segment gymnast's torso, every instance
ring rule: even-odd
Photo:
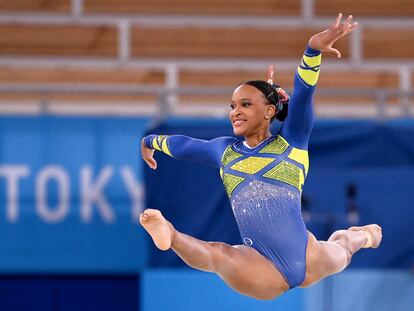
[[[301,194],[308,167],[308,156],[307,151],[290,146],[284,138],[278,134],[267,139],[254,148],[250,148],[243,144],[242,140],[235,141],[225,149],[221,161],[220,174],[231,203],[232,208],[240,233],[243,244],[254,248],[273,263],[282,273],[290,285],[302,283],[306,264],[304,259],[306,255],[307,233],[301,214]]]
[[[231,204],[240,232],[243,244],[255,249],[275,265],[286,279],[291,288],[299,285],[303,282],[306,272],[306,249],[308,236],[301,214],[301,192],[309,169],[308,150],[308,142],[313,123],[312,97],[318,77],[321,60],[320,52],[308,47],[295,75],[294,90],[288,107],[288,116],[277,133],[266,139],[253,148],[247,146],[243,138],[229,137],[219,137],[208,141],[180,135],[148,135],[143,139],[146,146],[163,152],[175,158],[194,161],[219,168],[219,172]]]

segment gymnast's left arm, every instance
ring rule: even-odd
[[[335,22],[326,30],[311,37],[301,62],[295,74],[294,90],[288,106],[288,114],[281,130],[281,134],[292,146],[302,149],[307,149],[309,137],[313,126],[313,111],[312,98],[319,75],[321,63],[321,53],[330,53],[335,54],[339,59],[341,56],[340,52],[332,46],[337,40],[346,35],[356,28],[358,24],[352,21],[351,15],[341,24],[342,14],[339,14]]]
[[[141,151],[143,159],[151,168],[156,169],[157,164],[153,156],[155,150],[162,152],[174,158],[182,160],[189,160],[210,166],[216,167],[220,166],[221,157],[226,147],[232,143],[235,139],[234,137],[220,137],[210,140],[206,140],[198,139],[182,135],[156,135],[152,134],[144,137],[141,143]]]

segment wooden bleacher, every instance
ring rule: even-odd
[[[351,90],[373,89],[371,88],[386,89],[393,89],[398,88],[400,82],[398,74],[394,72],[380,71],[373,71],[341,70],[329,71],[323,70],[318,83],[318,88],[327,89],[337,89],[346,88]],[[265,79],[266,67],[262,72],[258,71],[225,71],[227,70],[192,71],[186,70],[180,73],[180,85],[189,86],[212,86],[216,87],[223,86],[234,88],[240,83],[250,79]],[[359,97],[355,97],[353,94],[336,96],[325,96],[317,93],[315,104],[338,103],[348,103],[357,105],[362,102],[366,104],[375,104],[376,98],[371,96]],[[210,102],[219,105],[222,103],[226,104],[230,102],[231,94],[224,96],[181,96],[182,101],[188,104],[197,102],[204,103]],[[293,89],[293,78],[294,72],[284,71],[276,72],[276,81],[287,90]],[[395,99],[391,102],[396,103]]]
[[[157,69],[131,69],[127,68],[117,69],[94,69],[90,68],[86,69],[81,67],[77,68],[71,67],[44,68],[34,67],[30,68],[6,66],[0,66],[0,83],[6,83],[25,86],[26,85],[34,86],[39,85],[62,86],[81,86],[86,84],[103,86],[108,85],[132,86],[141,85],[162,87],[165,83],[165,73]],[[157,95],[145,94],[127,94],[120,91],[119,93],[109,94],[84,93],[80,94],[63,92],[58,94],[40,92],[18,93],[14,92],[0,93],[0,103],[12,103],[16,104],[20,102],[32,103],[43,102],[62,104],[70,104],[79,108],[92,103],[97,103],[107,109],[112,108],[119,104],[133,103],[137,105],[156,106],[159,99]]]
[[[74,25],[52,25],[47,23],[40,25],[0,24],[0,54],[5,55],[25,55],[54,56],[78,56],[91,58],[92,57],[116,57],[118,48],[117,43],[118,39],[117,34],[117,29],[111,26],[85,26],[73,24]]]
[[[325,54],[318,89],[345,89],[349,91],[367,89],[407,89],[407,85],[414,87],[414,7],[411,0],[396,0],[391,2],[383,0],[350,1],[330,0],[311,0],[311,17],[305,15],[304,1],[260,0],[256,1],[238,0],[221,1],[215,0],[146,0],[140,1],[118,0],[86,0],[79,2],[82,6],[73,19],[74,2],[70,0],[34,0],[10,1],[0,0],[0,84],[12,83],[16,85],[74,85],[95,84],[105,86],[127,85],[134,86],[157,85],[161,88],[186,86],[233,87],[247,79],[263,79],[267,65],[273,62],[286,65],[283,70],[277,71],[277,81],[288,90],[292,88],[294,67],[290,65],[298,62],[310,35],[323,28],[328,16],[333,19],[340,10],[345,14],[352,13],[360,23],[360,36],[342,39],[336,46],[343,53],[341,61]],[[60,93],[47,96],[48,101],[75,103],[95,102],[105,104],[124,102],[151,105],[157,105],[157,96],[138,94],[113,94],[109,95]],[[219,95],[181,95],[176,97],[179,105],[202,105],[208,104],[227,105],[232,94]],[[378,99],[371,96],[326,96],[316,92],[316,104],[361,103],[376,104]],[[0,102],[39,101],[46,95],[33,93],[17,94],[0,92]],[[120,48],[121,32],[128,28],[127,47]],[[381,21],[391,21],[393,26],[383,26]],[[2,58],[13,59],[13,63],[2,62]],[[399,102],[395,97],[387,101],[392,104]],[[242,22],[249,17],[248,27]],[[198,23],[197,17],[203,18],[203,23]],[[214,65],[216,61],[227,66]],[[273,18],[275,23],[265,24]],[[220,23],[216,23],[218,17],[222,18]],[[257,68],[253,68],[252,63],[258,64]],[[285,26],[283,20],[290,20]],[[287,70],[287,63],[293,69]],[[191,21],[181,22],[190,17]],[[205,62],[213,64],[210,68]],[[163,23],[162,17],[168,18]]]
[[[341,70],[329,71],[323,70],[319,78],[318,86],[325,88],[339,88],[343,87],[356,88],[397,88],[399,84],[399,78],[397,74],[393,72],[381,71],[370,71],[370,72],[354,70]],[[204,85],[213,86],[227,86],[232,87],[244,81],[251,79],[266,79],[266,68],[263,68],[262,71],[231,71],[221,70],[195,71],[183,70],[180,74],[180,84],[188,86],[200,86]],[[287,88],[293,88],[293,82],[294,72],[276,70],[276,79],[279,84]]]
[[[197,59],[208,58],[228,58],[256,59],[287,58],[296,59],[302,52],[310,35],[318,29],[285,29],[219,28],[163,27],[147,27],[137,26],[132,29],[131,48],[133,58],[183,58],[192,57]],[[45,25],[18,25],[9,24],[0,26],[0,55],[27,55],[95,57],[116,57],[118,52],[118,29],[108,26]],[[363,48],[363,56],[369,59],[414,59],[414,29],[405,27],[389,29],[367,27],[363,32],[364,43]],[[349,37],[336,45],[342,52],[342,58],[349,58]]]
[[[40,83],[44,84],[48,83],[53,84],[81,84],[85,83],[92,84],[121,84],[144,85],[159,85],[161,86],[165,84],[165,74],[162,70],[156,69],[137,69],[125,68],[113,69],[97,68],[86,68],[69,66],[63,67],[52,67],[48,68],[42,67],[16,67],[0,65],[0,83]]]
[[[367,27],[363,33],[364,43],[363,48],[364,46],[363,54],[366,59],[372,59],[413,60],[414,58],[414,29],[407,27],[396,28],[390,29],[385,27],[381,28]]]
[[[228,59],[237,58],[251,58],[256,59],[265,58],[286,58],[297,59],[303,52],[308,39],[318,29],[313,29],[305,28],[301,29],[281,28],[266,29],[260,28],[215,28],[171,27],[135,27],[133,30],[132,49],[134,57],[154,57],[185,58],[189,57],[198,58],[224,58]],[[345,39],[337,45],[343,50],[344,58],[349,57],[348,46],[349,39]]]
[[[165,72],[158,70],[147,70],[127,69],[117,70],[70,68],[29,68],[17,68],[5,66],[0,66],[0,83],[30,84],[31,85],[41,84],[62,85],[81,85],[85,83],[89,84],[128,85],[156,85],[161,86],[165,85],[166,81]],[[92,102],[95,100],[102,104],[107,104],[111,102],[132,102],[156,105],[158,99],[156,96],[140,95],[121,95],[123,94],[101,96],[84,94],[80,95],[70,94],[53,94],[47,96],[47,100],[53,102],[79,104]],[[235,77],[232,72],[219,75],[225,79],[220,81],[212,79],[209,73],[199,71],[194,72],[184,72],[179,77],[181,86],[202,86],[205,81],[210,81],[209,86],[231,86],[235,84],[230,81]],[[23,101],[32,102],[43,100],[44,94],[35,93],[25,94],[8,93],[6,94],[0,94],[0,101],[4,102],[8,101],[13,102]],[[198,103],[212,100],[219,104],[226,102],[229,95],[209,96],[180,96],[184,103]],[[251,74],[251,72],[245,72],[246,80]],[[182,78],[186,79],[186,77],[191,80],[185,81],[181,81]],[[261,78],[258,72],[256,77]],[[204,80],[199,79],[204,76]],[[222,83],[227,80],[227,84]]]
[[[15,1],[1,0],[0,3],[0,11],[35,12],[57,12],[61,13],[64,12],[69,12],[71,7],[71,0],[19,0]]]
[[[85,0],[85,12],[88,13],[143,14],[180,14],[225,16],[228,15],[258,15],[263,16],[300,15],[301,0],[291,0],[287,1],[279,0],[228,0],[224,1],[216,0],[157,0],[142,0],[138,1],[122,0]]]
[[[315,14],[318,15],[332,16],[341,12],[344,14],[352,14],[355,16],[369,16],[376,17],[380,16],[395,17],[409,17],[414,15],[414,6],[411,0],[359,0],[314,0],[315,8]]]
[[[161,14],[165,15],[178,14],[225,16],[243,15],[248,16],[301,16],[302,0],[258,0],[254,1],[246,0],[228,0],[224,1],[214,0],[142,0],[138,1],[122,0],[84,0],[84,10],[85,14],[138,14],[142,15],[149,14]],[[315,16],[330,16],[335,15],[339,12],[356,16],[365,16],[410,17],[414,15],[414,7],[411,0],[368,0],[350,0],[346,1],[340,0],[313,0]],[[19,12],[57,12],[62,13],[70,11],[72,5],[70,0],[22,0],[16,1],[0,0],[0,11]]]

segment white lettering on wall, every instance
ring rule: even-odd
[[[30,166],[19,164],[4,164],[0,166],[0,178],[4,178],[5,182],[5,194],[6,204],[5,208],[6,220],[10,223],[15,223],[19,221],[20,210],[19,203],[21,195],[32,197],[32,191],[34,191],[34,202],[30,203],[29,208],[34,208],[36,213],[40,219],[47,223],[58,223],[64,221],[70,212],[72,202],[71,197],[77,197],[77,193],[71,193],[71,178],[64,167],[56,165],[49,165],[42,168],[35,174],[31,171]],[[109,165],[105,166],[94,175],[93,170],[91,165],[85,165],[79,169],[79,176],[80,218],[83,223],[91,223],[96,212],[107,223],[114,223],[116,220],[116,208],[113,208],[110,203],[106,198],[105,191],[109,192],[112,189],[106,188],[114,174],[119,172],[120,180],[124,186],[128,196],[131,200],[130,213],[132,221],[137,223],[139,215],[142,212],[144,204],[144,187],[142,182],[138,181],[132,167],[126,165],[119,168],[119,171],[115,171],[114,167]],[[35,175],[34,184],[35,189],[25,189],[24,194],[19,187],[22,178],[27,178],[31,174]],[[50,183],[55,183],[57,191],[55,195],[56,199],[56,206],[50,206],[50,199],[53,194],[48,191]],[[72,206],[72,208],[77,208],[77,206]]]
[[[38,174],[36,180],[36,209],[40,217],[45,221],[51,223],[56,223],[62,221],[69,212],[69,197],[70,193],[69,191],[70,185],[68,176],[65,170],[59,166],[50,165],[42,169]],[[58,199],[58,205],[52,209],[48,206],[47,199],[47,186],[50,181],[54,181],[57,183],[58,193],[57,197]]]
[[[91,222],[93,212],[92,207],[94,203],[97,209],[100,213],[103,219],[108,223],[112,223],[115,221],[115,217],[114,213],[109,204],[102,193],[103,189],[113,174],[113,166],[105,166],[100,173],[97,178],[95,182],[92,181],[93,175],[91,166],[82,166],[80,173],[81,202],[80,212],[81,220],[86,223]]]
[[[0,177],[6,177],[6,196],[7,200],[6,209],[6,217],[9,222],[15,222],[18,220],[19,210],[18,204],[19,192],[18,181],[19,183],[19,178],[27,177],[30,172],[29,168],[25,165],[0,165]]]

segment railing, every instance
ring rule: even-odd
[[[40,114],[54,114],[52,106],[60,104],[51,103],[50,96],[58,94],[83,95],[152,95],[158,98],[158,102],[155,113],[158,119],[162,119],[170,115],[174,115],[179,114],[177,108],[181,106],[176,97],[180,95],[226,95],[230,96],[234,89],[226,87],[170,87],[151,85],[152,86],[134,85],[119,85],[85,84],[81,85],[63,84],[59,85],[41,84],[24,85],[20,84],[12,84],[2,83],[0,86],[0,96],[3,94],[35,94],[40,98],[38,104],[41,109],[38,110]],[[392,106],[399,111],[398,115],[405,117],[412,117],[413,114],[412,107],[414,96],[414,91],[403,91],[396,89],[385,89],[369,88],[363,89],[329,88],[320,88],[315,91],[318,96],[331,97],[338,98],[343,96],[348,102],[350,98],[369,97],[374,99],[375,113],[369,117],[383,119],[388,118],[387,109],[390,105],[387,104],[389,99],[394,98],[398,98],[398,103]],[[227,103],[223,103],[223,107],[218,109],[224,116],[228,111],[228,107]],[[341,105],[336,104],[324,105],[333,109]],[[335,117],[341,117],[340,108],[337,113],[332,114]],[[22,105],[21,112],[24,113],[24,105]],[[76,109],[69,113],[76,113]],[[100,109],[97,105],[96,112]],[[6,103],[0,103],[0,107]],[[93,108],[90,114],[94,114]],[[197,109],[196,103],[193,108]],[[209,115],[207,110],[204,114]]]

